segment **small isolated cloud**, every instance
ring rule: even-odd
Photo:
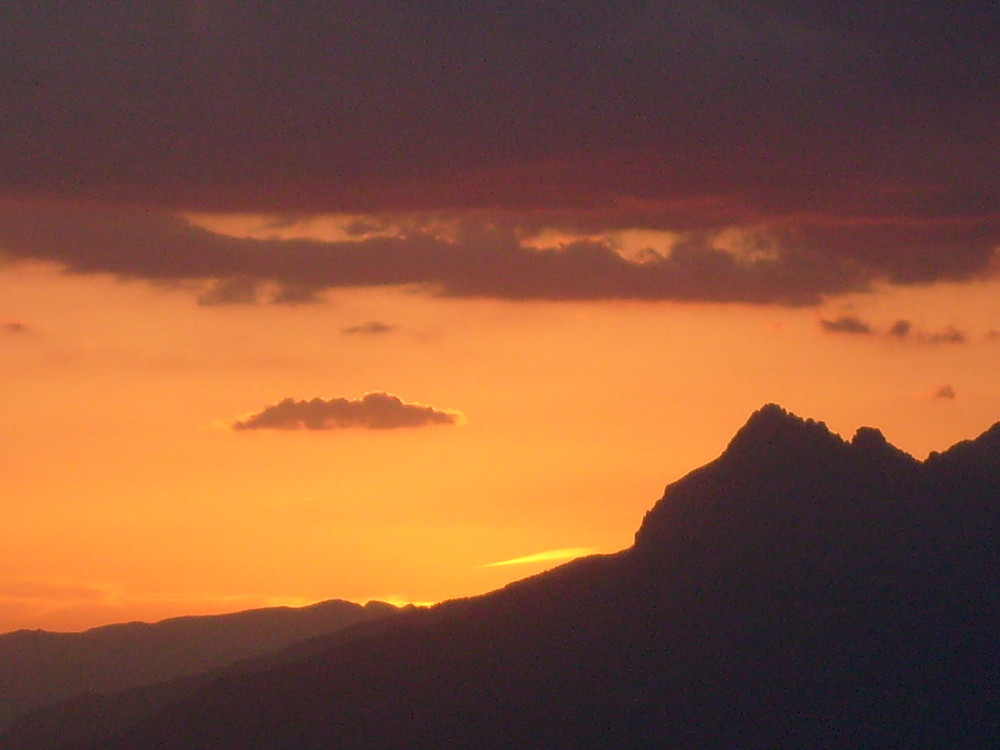
[[[20,321],[15,319],[9,319],[7,320],[0,320],[0,332],[12,334],[25,333],[29,330],[27,325]]]
[[[210,288],[200,295],[197,301],[199,305],[204,306],[254,304],[258,302],[259,284],[258,280],[243,276],[215,280]]]
[[[389,332],[395,329],[396,327],[377,320],[373,320],[354,326],[342,329],[342,333],[349,335],[359,334],[364,335],[372,335]]]
[[[955,391],[950,384],[946,384],[937,388],[933,393],[933,398],[942,399],[954,399],[956,395]]]
[[[458,411],[437,409],[430,406],[414,403],[405,403],[396,396],[382,392],[367,393],[360,399],[354,400],[343,398],[300,400],[287,398],[231,424],[232,430],[328,430],[358,428],[369,429],[389,429],[459,423],[463,417]]]
[[[279,286],[277,290],[272,295],[270,300],[272,304],[281,305],[289,305],[312,304],[321,302],[323,298],[319,289],[307,284],[298,284],[286,283]]]
[[[834,320],[821,319],[820,324],[825,331],[838,333],[869,334],[873,331],[868,324],[854,316],[842,316]]]
[[[962,331],[954,327],[948,327],[942,331],[929,335],[928,340],[933,343],[962,343],[966,342],[967,338],[966,334]]]
[[[912,330],[912,325],[911,321],[903,319],[898,319],[891,327],[888,332],[890,336],[902,339],[908,336]]]
[[[954,326],[949,326],[941,331],[929,333],[925,331],[915,329],[914,324],[908,319],[898,319],[887,331],[887,336],[901,340],[906,339],[926,343],[965,343],[968,339],[967,333]]]
[[[574,559],[586,555],[592,554],[597,550],[587,547],[575,547],[573,548],[563,548],[540,552],[529,555],[481,565],[480,567],[498,567],[533,563]]]
[[[320,291],[311,285],[295,283],[274,283],[244,275],[216,279],[198,298],[197,303],[202,306],[233,305],[253,305],[265,301],[278,305],[288,305],[311,304],[321,301]]]

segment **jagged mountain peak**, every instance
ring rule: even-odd
[[[921,462],[909,454],[889,442],[881,431],[873,427],[863,426],[858,428],[850,443],[851,448],[861,457],[869,462],[881,462],[885,470],[905,470],[917,467]]]
[[[636,548],[658,555],[672,556],[671,550],[742,544],[753,538],[760,547],[812,542],[797,529],[839,529],[846,525],[864,524],[874,508],[909,492],[921,471],[920,462],[889,443],[878,429],[862,426],[848,443],[821,422],[799,417],[771,402],[753,413],[719,458],[668,486],[663,497],[647,514],[636,536]]]
[[[743,455],[755,460],[768,456],[774,457],[787,452],[799,454],[808,449],[834,449],[843,447],[844,443],[839,437],[831,432],[823,422],[802,418],[773,403],[768,403],[753,413],[744,425],[731,440],[723,456],[736,457]]]
[[[749,433],[755,435],[774,435],[816,426],[821,427],[825,430],[825,424],[813,420],[800,417],[773,402],[765,404],[751,414],[744,426],[737,433],[737,437],[742,433]]]
[[[850,443],[858,447],[880,449],[886,445],[890,445],[881,430],[873,427],[863,426],[858,428]]]
[[[837,456],[849,456],[868,463],[881,460],[897,466],[915,467],[920,462],[888,441],[879,428],[868,426],[859,427],[850,441],[846,441],[830,430],[824,422],[798,416],[774,403],[768,403],[753,413],[742,428],[735,435],[721,458],[729,460],[750,460],[763,463],[770,471],[775,463],[793,465],[795,460],[821,460],[824,454],[828,459]],[[998,424],[994,441],[989,442],[989,432],[972,442],[979,444],[990,442],[1000,452],[1000,426]]]

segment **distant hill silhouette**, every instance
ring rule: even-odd
[[[1000,746],[1000,596],[1000,426],[921,463],[894,448],[875,430],[864,428],[848,443],[824,427],[769,404],[754,414],[718,459],[674,483],[645,517],[633,547],[617,554],[584,558],[483,596],[402,614],[343,637],[320,638],[282,661],[219,677],[112,738],[98,736],[66,745],[66,750],[405,748],[549,749],[553,748],[979,748]]]
[[[21,630],[0,635],[0,730],[17,715],[57,701],[90,693],[109,693],[215,669],[249,657],[262,656],[301,640],[396,612],[394,606],[374,601],[364,606],[352,602],[332,600],[301,608],[278,607],[257,609],[230,614],[171,618],[154,624],[137,622],[100,627],[77,633]]]

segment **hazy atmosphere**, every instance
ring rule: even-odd
[[[0,378],[3,423],[0,629],[76,630],[110,622],[342,599],[429,602],[484,592],[577,555],[625,548],[664,485],[716,456],[754,408],[773,401],[847,436],[867,424],[919,459],[1000,421],[1000,178],[998,14],[990,4],[715,2],[233,2],[60,3],[8,2],[0,41]]]

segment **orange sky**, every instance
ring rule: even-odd
[[[15,264],[0,271],[6,330],[0,335],[6,440],[3,459],[5,522],[0,532],[0,628],[78,629],[109,622],[333,598],[432,601],[479,593],[555,564],[548,551],[623,549],[665,484],[716,456],[752,410],[771,400],[848,436],[861,424],[880,426],[892,442],[920,457],[982,431],[1000,416],[1000,394],[993,375],[1000,365],[1000,291],[996,282],[884,290],[803,308],[658,302],[515,302],[437,299],[402,289],[339,291],[321,305],[198,307],[187,289],[66,275],[40,264]],[[390,430],[232,431],[230,422],[284,398],[359,397],[372,390],[463,413],[465,423]],[[829,331],[822,325],[848,315],[868,323],[869,334]],[[343,332],[373,319],[391,328],[378,334]],[[898,318],[913,321],[905,339],[886,333]],[[964,333],[963,342],[933,340],[951,327]],[[535,555],[521,564],[492,564]],[[949,385],[955,398],[937,395]]]
[[[1000,262],[1000,58],[995,53],[1000,17],[981,3],[797,3],[762,0],[423,2],[280,3],[189,0],[167,3],[68,3],[16,2],[0,30],[0,394],[4,441],[0,459],[0,628],[78,629],[103,623],[335,598],[428,602],[483,592],[583,551],[623,549],[666,484],[718,455],[752,411],[771,401],[849,437],[860,424],[877,427],[917,457],[978,434],[1000,418]]]

